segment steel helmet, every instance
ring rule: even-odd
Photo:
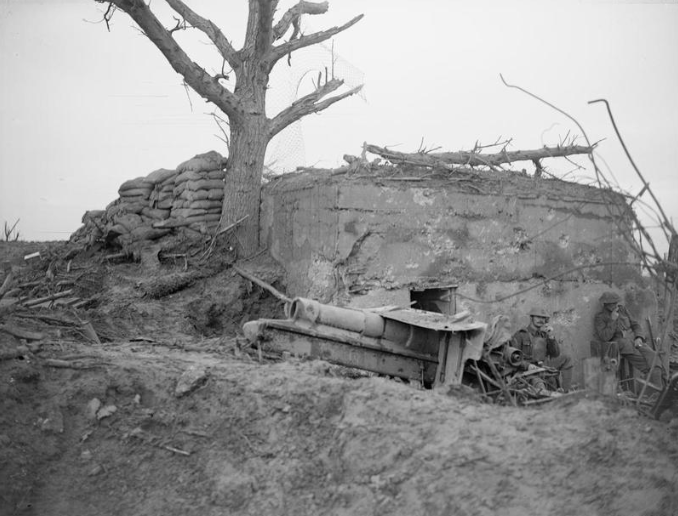
[[[529,313],[530,316],[534,316],[543,317],[549,319],[550,319],[550,315],[544,308],[540,307],[533,307],[531,311]]]
[[[606,292],[600,297],[600,301],[602,304],[606,304],[617,303],[621,302],[621,299],[619,295],[613,292]]]

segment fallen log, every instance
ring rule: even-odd
[[[11,325],[7,324],[0,324],[0,331],[7,333],[21,339],[30,340],[43,340],[46,336],[44,333],[31,331]]]
[[[376,154],[393,163],[406,163],[427,166],[441,166],[445,168],[450,168],[455,165],[472,167],[479,166],[496,167],[503,164],[508,164],[518,161],[531,161],[535,162],[546,158],[563,157],[573,155],[592,154],[594,147],[574,145],[551,147],[545,147],[533,150],[503,151],[496,153],[483,153],[472,151],[466,151],[435,153],[405,153],[394,151],[374,145],[368,144],[365,149],[372,154]]]

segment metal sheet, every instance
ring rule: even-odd
[[[469,315],[459,317],[459,315],[449,315],[421,310],[413,309],[406,309],[402,310],[396,310],[380,313],[383,318],[389,319],[416,326],[437,331],[445,331],[458,332],[482,330],[484,332],[486,325],[485,323],[473,321]]]

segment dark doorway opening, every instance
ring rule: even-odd
[[[441,287],[410,291],[410,301],[413,303],[411,308],[450,315],[456,314],[456,286],[444,286]]]

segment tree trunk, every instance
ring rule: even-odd
[[[268,143],[267,122],[264,116],[249,116],[238,126],[231,126],[231,139],[229,149],[229,159],[227,167],[222,210],[221,227],[224,228],[245,216],[248,218],[234,229],[240,248],[238,252],[240,256],[249,256],[259,249],[259,222],[261,182],[266,150]]]

